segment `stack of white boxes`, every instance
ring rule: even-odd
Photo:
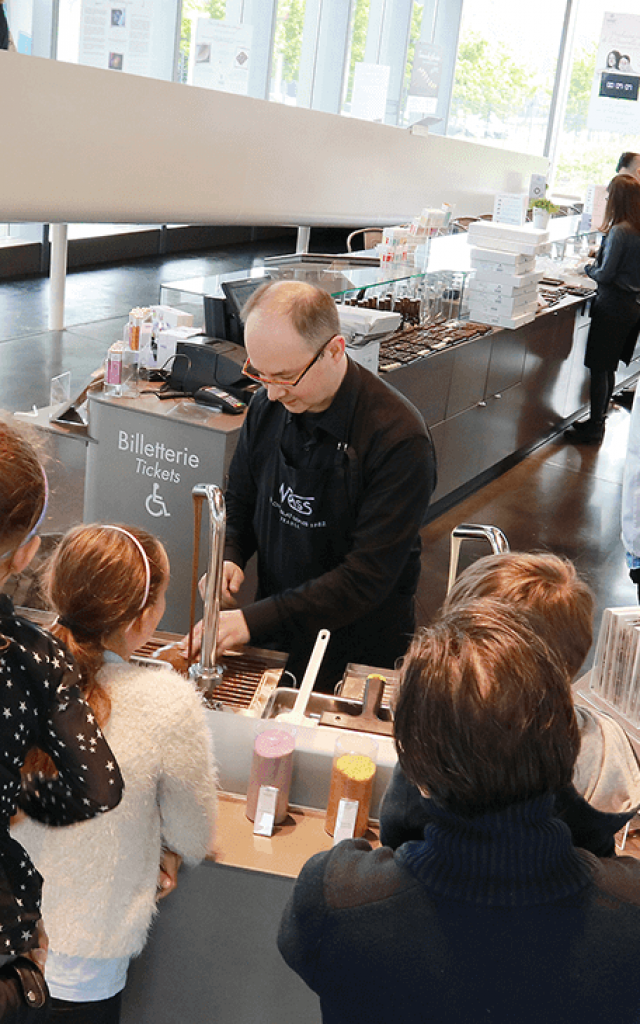
[[[533,320],[537,311],[538,285],[544,274],[535,270],[535,256],[548,250],[548,231],[525,226],[515,226],[481,220],[471,223],[468,232],[468,241],[471,246],[471,265],[475,272],[469,283],[469,315],[472,320],[494,326],[514,329]]]

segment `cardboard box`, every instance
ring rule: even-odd
[[[489,235],[476,235],[469,243],[476,247],[493,250],[497,250],[506,253],[517,253],[534,256],[547,251],[549,247],[549,242],[541,243],[533,241],[528,242],[517,240],[500,239]]]
[[[478,248],[472,248],[470,258],[472,267],[488,265],[501,264],[515,268],[514,272],[522,273],[529,270],[533,271],[535,268],[535,256],[518,253],[511,253],[501,250],[494,250]]]
[[[471,223],[468,229],[468,242],[473,245],[485,243],[478,243],[478,237],[487,237],[492,239],[495,244],[491,247],[499,247],[499,243],[511,244],[521,242],[526,244],[539,245],[549,242],[549,230],[534,228],[530,225],[514,225],[484,220],[479,220]]]
[[[166,305],[153,306],[154,320],[160,313],[164,322],[168,328],[184,327],[189,328],[193,327],[193,314],[185,312],[177,308]]]
[[[527,291],[536,290],[544,275],[543,271],[513,275],[502,272],[487,272],[483,270],[470,278],[469,289],[478,293],[512,295]]]
[[[509,316],[518,315],[531,309],[536,309],[538,300],[537,289],[517,294],[513,296],[506,296],[500,293],[492,295],[475,293],[469,293],[470,308],[496,313],[501,313]]]
[[[537,295],[525,302],[517,299],[502,297],[494,301],[487,301],[477,302],[471,299],[469,307],[470,315],[473,319],[480,319],[488,315],[512,318],[521,316],[528,313],[537,311]]]
[[[502,327],[508,329],[515,329],[525,324],[529,323],[535,319],[535,310],[518,316],[510,317],[498,314],[486,314],[480,311],[476,315],[470,307],[470,318],[479,322],[493,326]]]
[[[195,328],[182,326],[160,331],[156,339],[157,344],[156,365],[159,367],[163,367],[166,360],[175,355],[177,343],[180,341],[186,341],[195,336],[201,334],[201,331]]]
[[[512,268],[496,263],[492,269],[488,270],[482,267],[476,270],[474,281],[482,282],[487,285],[502,285],[507,288],[522,288],[535,282],[536,284],[544,278],[544,273],[540,273],[538,270],[533,273],[528,272],[524,273],[512,273]]]
[[[368,344],[361,346],[354,347],[346,344],[346,352],[350,358],[375,374],[378,374],[380,342],[369,342]]]

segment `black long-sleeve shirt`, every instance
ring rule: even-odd
[[[620,223],[611,228],[603,242],[596,262],[585,267],[585,273],[599,285],[614,285],[626,292],[640,293],[640,234]]]
[[[10,598],[0,595],[0,954],[21,952],[37,944],[34,929],[39,916],[41,878],[24,850],[9,834],[10,817],[20,808],[30,816],[50,825],[64,825],[89,818],[118,806],[124,785],[118,766],[89,706],[83,699],[78,686],[79,674],[68,652],[54,637],[15,613]],[[38,746],[52,757],[58,771],[57,778],[48,778],[33,774],[20,776],[28,749]]]
[[[264,390],[252,400],[230,469],[226,494],[227,522],[225,557],[243,568],[259,543],[254,515],[258,491],[271,485],[265,469],[268,456],[282,435],[282,448],[290,462],[303,469],[325,468],[339,443],[349,446],[353,456],[351,470],[354,494],[353,506],[345,509],[345,528],[350,536],[346,557],[327,565],[323,572],[299,586],[290,587],[284,579],[278,592],[272,592],[243,609],[252,641],[264,643],[280,633],[294,635],[301,631],[314,638],[320,628],[335,630],[365,622],[396,596],[414,595],[420,571],[420,530],[436,480],[435,458],[431,437],[419,413],[404,397],[361,366],[351,361],[341,385],[329,408],[320,414],[291,414],[278,402],[270,402]]]

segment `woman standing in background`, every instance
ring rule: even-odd
[[[632,359],[640,327],[640,183],[628,174],[620,174],[613,179],[609,187],[604,223],[601,229],[605,234],[595,263],[585,267],[585,273],[599,285],[591,307],[591,324],[588,335],[584,362],[590,371],[590,415],[587,420],[576,422],[564,432],[565,439],[574,443],[598,444],[603,440],[606,414],[615,384],[615,373],[620,361],[628,365]]]

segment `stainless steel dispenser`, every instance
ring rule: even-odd
[[[217,664],[216,651],[222,581],[222,572],[226,523],[226,512],[224,496],[220,488],[213,484],[199,484],[192,489],[194,505],[194,556],[193,571],[195,577],[192,588],[192,610],[195,602],[195,588],[197,582],[198,555],[203,501],[206,501],[209,514],[209,547],[202,622],[202,636],[200,660],[190,665],[189,675],[206,694],[210,694],[222,680],[223,667]]]

